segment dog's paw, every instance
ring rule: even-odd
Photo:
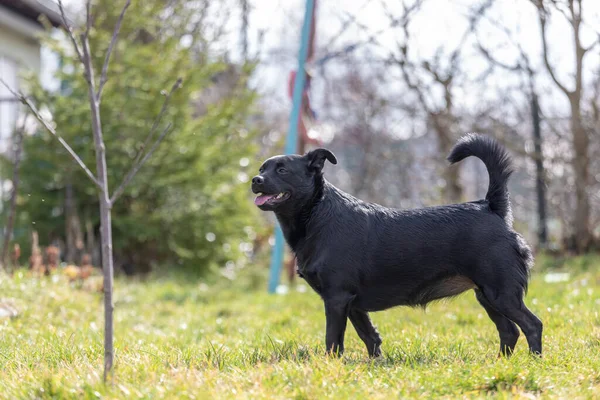
[[[345,349],[337,347],[339,348],[332,348],[326,351],[326,355],[327,357],[331,357],[338,358],[342,356],[344,352],[344,350]]]
[[[369,349],[369,357],[373,359],[376,359],[381,357],[382,355],[381,348],[378,346],[373,349]]]

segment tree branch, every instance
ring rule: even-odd
[[[87,0],[86,3],[86,28],[83,36],[86,40],[89,36],[89,33],[91,29],[92,25],[91,6],[91,0]]]
[[[573,25],[574,19],[572,18],[573,16],[572,7],[571,9],[572,2],[570,3],[568,8],[569,8],[571,13],[571,17],[568,16],[566,11],[562,8],[561,7],[559,2],[555,0],[551,0],[550,3],[552,3],[557,11],[560,12],[569,23],[569,24]]]
[[[133,165],[123,181],[115,191],[112,196],[110,200],[110,206],[111,208],[123,192],[125,188],[137,173],[143,165],[152,154],[171,128],[170,122],[154,143],[150,149],[146,154],[140,161],[139,163]]]
[[[583,54],[585,54],[591,50],[595,47],[600,44],[600,34],[598,34],[598,39],[595,41],[590,45],[588,47],[582,48]]]
[[[100,189],[104,190],[102,186],[94,175],[77,154],[61,136],[57,134],[56,130],[40,115],[34,104],[21,93],[18,93],[8,86],[8,84],[0,77],[0,82],[21,102],[26,105],[39,122],[43,125],[46,130],[56,137],[59,142],[83,170],[91,181]]]
[[[75,38],[74,34],[73,29],[70,24],[66,15],[62,1],[63,0],[58,0],[58,3],[61,15],[61,18],[69,37],[72,43],[74,49],[80,62],[83,62],[83,58],[78,44]]]
[[[421,86],[426,86],[419,82],[417,77],[416,84],[411,78],[408,71],[408,65],[414,70],[414,66],[407,61],[405,53],[403,54],[404,58],[400,59],[396,58],[392,53],[390,56],[392,61],[399,65],[405,83],[412,91],[416,93],[419,102],[424,110],[427,114],[431,114],[432,111],[427,102],[424,92],[421,88]],[[400,47],[401,53],[404,53],[405,46],[403,46],[399,43],[396,44]]]
[[[534,3],[538,9],[538,15],[540,24],[542,44],[543,46],[543,57],[546,68],[552,79],[559,89],[568,96],[572,96],[572,92],[565,87],[558,79],[555,73],[553,68],[550,63],[548,53],[549,53],[548,48],[546,32],[546,11],[542,4],[538,4]]]
[[[517,72],[522,70],[521,64],[517,63],[513,65],[507,64],[496,59],[481,43],[477,37],[477,47],[480,52],[489,63],[495,66],[498,66],[503,69],[510,71]]]
[[[411,6],[407,6],[405,2],[403,2],[403,14],[400,19],[405,38],[404,45],[397,41],[397,45],[402,56],[402,59],[398,59],[392,55],[392,57],[400,67],[404,80],[407,86],[416,93],[419,101],[426,114],[430,115],[432,111],[427,102],[424,92],[420,87],[424,85],[419,80],[417,75],[416,80],[416,84],[410,77],[407,66],[410,66],[414,71],[415,67],[408,59],[408,44],[410,41],[410,34],[409,27],[411,15],[412,13],[418,11],[422,4],[422,1],[417,1]],[[395,18],[388,10],[386,13],[389,18]]]
[[[144,157],[144,150],[150,142],[166,110],[171,97],[175,90],[176,90],[182,85],[182,80],[180,77],[172,86],[163,103],[162,107],[149,132],[144,142],[138,152],[129,171],[122,182],[114,193],[111,199],[111,206],[121,194],[125,187],[134,176],[150,154],[153,152],[155,147],[161,142],[171,125],[168,126],[154,144],[148,153]]]
[[[103,88],[107,80],[107,72],[111,54],[116,43],[117,39],[125,13],[131,3],[131,0],[127,0],[119,16],[114,29],[110,44],[107,50],[103,66],[101,71],[101,75],[99,85],[97,92],[97,97],[99,103],[102,95]]]
[[[89,42],[88,38],[85,33],[80,35],[80,38],[82,42],[83,56],[82,62],[84,69],[84,76],[89,88],[91,88],[91,91],[89,91],[90,102],[90,106],[95,106],[97,99],[95,89],[95,84],[94,80],[95,76],[93,68],[93,64],[92,60],[91,51],[89,47]]]
[[[147,137],[142,145],[139,150],[134,160],[133,165],[137,164],[140,160],[143,154],[144,150],[147,146],[151,140],[155,131],[159,124],[166,110],[171,97],[174,91],[180,87],[182,83],[182,79],[180,77],[173,85],[170,90],[170,91],[166,96],[165,100],[161,109],[150,130]]]
[[[506,36],[510,44],[511,44],[519,50],[519,59],[514,62],[514,64],[510,64],[501,61],[492,55],[492,52],[488,49],[484,47],[479,38],[477,31],[474,31],[476,43],[476,46],[479,51],[490,64],[490,69],[498,67],[511,72],[525,72],[528,79],[528,82],[531,93],[533,93],[535,89],[535,72],[531,65],[530,60],[519,41],[515,40],[510,30],[496,21],[490,18],[485,15],[485,9],[481,12],[477,11],[480,18],[485,18],[494,26],[503,32]]]
[[[576,60],[575,83],[575,89],[573,93],[577,98],[581,98],[582,87],[583,83],[583,62],[586,52],[581,43],[580,32],[580,28],[582,20],[582,7],[581,0],[578,1],[578,11],[575,10],[574,0],[569,0],[569,9],[572,16],[572,20],[571,24],[573,28],[574,38],[575,44]]]

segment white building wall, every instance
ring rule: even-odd
[[[39,74],[41,70],[41,54],[38,36],[43,31],[40,26],[7,9],[0,6],[0,77],[10,86],[14,89],[25,89],[19,79],[20,74],[25,71],[32,71]],[[11,101],[12,95],[4,85],[0,84],[0,155],[10,152],[12,132],[18,115],[19,103]],[[0,197],[4,198],[10,187],[6,186],[7,182],[1,181],[0,186]]]
[[[40,69],[40,44],[39,46],[38,35],[42,33],[42,28],[38,25],[4,8],[0,7],[0,56],[11,58],[13,60],[23,68],[35,71],[39,73]]]

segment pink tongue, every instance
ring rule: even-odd
[[[269,199],[274,197],[274,195],[259,195],[261,196],[257,196],[254,201],[257,206],[260,206],[267,202]]]

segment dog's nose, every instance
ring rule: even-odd
[[[252,179],[252,183],[257,185],[265,183],[264,182],[264,178],[261,176],[256,176]]]

